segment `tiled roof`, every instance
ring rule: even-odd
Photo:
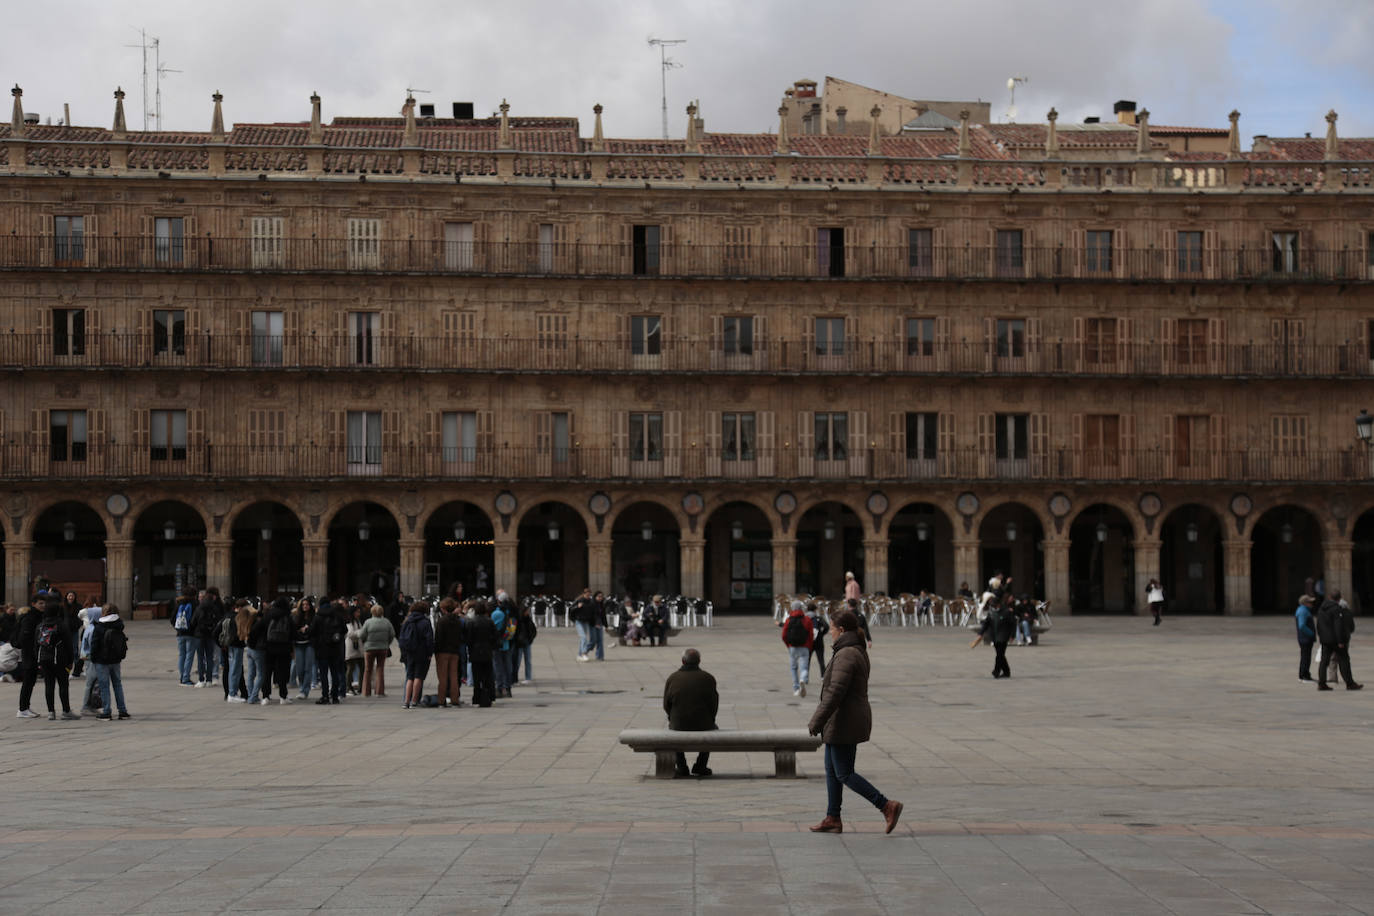
[[[1169,126],[1150,124],[1150,134],[1176,135],[1229,136],[1229,128],[1186,126]]]
[[[1325,137],[1303,138],[1270,138],[1271,149],[1269,153],[1256,155],[1255,158],[1297,161],[1319,161],[1325,159]],[[1374,160],[1374,139],[1362,138],[1338,139],[1338,160],[1359,161],[1367,161]]]

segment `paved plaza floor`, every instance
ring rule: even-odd
[[[1010,649],[1011,680],[991,680],[992,652],[956,628],[879,629],[872,655],[873,740],[859,749],[858,770],[907,807],[897,831],[885,837],[880,815],[851,792],[846,798],[844,835],[813,835],[805,829],[825,813],[822,754],[799,754],[800,780],[772,779],[772,755],[715,755],[711,780],[654,780],[651,754],[635,754],[615,740],[625,727],[661,727],[661,684],[687,645],[698,647],[721,690],[721,728],[804,727],[819,692],[815,670],[809,697],[793,697],[779,630],[766,618],[723,617],[713,629],[686,630],[669,648],[612,648],[604,663],[577,663],[571,630],[542,629],[534,647],[534,682],[490,709],[402,710],[395,665],[387,699],[349,699],[337,707],[226,705],[219,690],[177,687],[175,641],[165,621],[132,623],[125,677],[129,722],[15,720],[17,684],[0,685],[0,771],[6,792],[0,850],[0,913],[587,913],[1278,914],[1374,914],[1374,691],[1320,693],[1298,682],[1291,618],[1176,618],[1155,629],[1147,618],[1060,618],[1039,647]],[[1374,680],[1374,639],[1355,634],[1354,675]]]

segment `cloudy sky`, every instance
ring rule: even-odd
[[[1224,125],[1232,107],[1242,111],[1242,137],[1322,135],[1326,110],[1337,109],[1342,136],[1374,136],[1374,0],[1056,0],[1049,4],[988,0],[850,0],[842,3],[807,0],[697,0],[693,3],[636,0],[515,0],[478,4],[462,0],[239,0],[229,3],[75,2],[8,4],[0,78],[24,88],[26,110],[57,120],[66,101],[77,125],[109,125],[116,83],[128,92],[130,128],[140,126],[142,55],[138,28],[160,39],[163,67],[162,104],[164,129],[209,129],[211,92],[223,91],[228,122],[305,121],[312,90],[322,94],[326,120],[337,115],[395,115],[409,85],[446,114],[455,100],[473,101],[478,115],[491,114],[504,96],[516,115],[577,116],[589,135],[594,102],[604,104],[606,133],[622,137],[654,137],[661,133],[659,52],[647,38],[686,39],[669,53],[681,66],[667,73],[670,133],[682,136],[687,101],[699,98],[708,130],[757,132],[775,130],[777,101],[794,80],[832,75],[911,97],[988,99],[998,120],[1006,107],[1008,76],[1029,77],[1016,96],[1021,121],[1039,121],[1052,104],[1068,119],[1110,114],[1113,100],[1128,97],[1151,109],[1154,124]]]

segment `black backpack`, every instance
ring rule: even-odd
[[[92,635],[92,662],[109,665],[121,663],[127,657],[128,639],[123,629],[101,624],[97,624]]]
[[[35,636],[35,642],[39,664],[55,663],[57,658],[57,651],[62,642],[61,632],[55,622],[44,620],[39,623]]]
[[[217,629],[216,639],[220,647],[224,649],[230,648],[234,637],[237,626],[235,618],[233,614],[226,614],[220,623]]]
[[[266,634],[266,641],[271,644],[286,644],[291,642],[291,624],[289,615],[283,614],[269,622]]]
[[[790,615],[784,627],[784,641],[788,646],[797,647],[804,647],[807,642],[807,636],[803,614]]]

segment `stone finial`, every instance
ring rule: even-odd
[[[508,114],[510,106],[504,97],[499,107],[500,115],[500,122],[498,136],[498,149],[509,149],[513,147]]]
[[[225,142],[225,135],[222,111],[222,102],[223,96],[218,90],[212,95],[213,109],[210,142]]]
[[[11,91],[14,98],[12,115],[11,136],[15,138],[25,136],[25,128],[22,98],[22,89],[16,84]]]
[[[308,138],[308,143],[312,145],[319,145],[323,143],[321,116],[321,97],[316,93],[312,93],[310,99],[312,110]]]
[[[1233,109],[1228,116],[1230,124],[1228,138],[1227,159],[1237,160],[1241,158],[1241,148],[1239,128],[1238,124],[1241,114],[1238,110]]]
[[[1148,119],[1150,114],[1148,110],[1142,108],[1137,115],[1137,137],[1136,152],[1138,156],[1145,156],[1149,154],[1151,147]]]
[[[594,129],[591,148],[593,152],[603,152],[605,148],[602,121],[603,106],[599,103],[593,105],[594,119]]]
[[[1325,116],[1328,126],[1326,136],[1324,159],[1328,161],[1339,159],[1339,149],[1336,123],[1338,115],[1332,108]]]
[[[402,141],[402,146],[411,147],[418,145],[418,133],[415,115],[416,101],[413,96],[407,95],[402,110],[404,118],[404,127]]]
[[[127,135],[127,129],[123,101],[126,93],[118,86],[114,93],[115,108],[112,132],[113,139],[120,140],[125,139]]]
[[[696,122],[697,106],[693,103],[689,103],[686,107],[687,121],[687,125],[685,137],[685,150],[690,153],[699,152],[699,147],[698,138],[696,134]]]
[[[868,155],[873,156],[881,155],[880,136],[880,119],[882,112],[881,108],[875,105],[870,112],[870,127],[868,147]]]
[[[778,111],[779,117],[779,126],[775,153],[780,155],[784,155],[790,153],[790,147],[787,126],[787,116],[789,111],[788,106],[784,105],[779,107]]]
[[[969,126],[970,112],[966,109],[960,111],[959,115],[958,154],[959,158],[971,158],[972,155],[969,131]]]
[[[1047,128],[1045,144],[1045,157],[1050,158],[1058,158],[1060,151],[1057,135],[1057,121],[1059,114],[1053,107],[1047,112]]]

